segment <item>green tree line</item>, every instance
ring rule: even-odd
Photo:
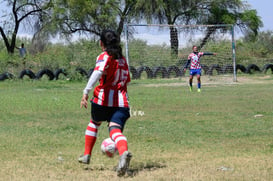
[[[73,74],[78,67],[84,68],[85,70],[89,70],[95,66],[95,61],[97,56],[101,51],[98,45],[98,41],[93,39],[91,40],[81,39],[68,44],[54,43],[49,43],[45,48],[43,52],[32,54],[27,54],[26,60],[26,67],[36,72],[42,69],[47,68],[51,70],[55,70],[59,68],[65,69]],[[261,67],[266,64],[273,63],[273,31],[267,31],[265,32],[260,32],[256,37],[248,36],[236,40],[236,63],[246,66],[250,64],[255,64]],[[165,48],[158,45],[148,45],[145,41],[137,39],[130,43],[134,46],[130,49],[130,57],[144,57],[141,59],[134,59],[134,61],[130,61],[130,65],[137,67],[145,63],[149,65],[158,66],[162,64],[152,58],[158,56],[158,51],[148,51],[151,49],[159,49],[164,56],[166,56],[163,66],[168,66],[172,65],[183,66],[184,60],[180,60],[179,58],[173,59],[170,56],[169,52],[162,52]],[[12,56],[6,52],[5,48],[1,39],[0,44],[0,73],[6,72],[10,72],[17,75],[24,67],[22,65],[22,60],[18,52]],[[212,46],[208,45],[207,48],[219,54],[219,56],[228,49],[229,49],[230,43],[216,42]],[[25,42],[25,46],[28,51],[32,43],[31,39],[18,39],[19,42]],[[145,56],[143,52],[143,48],[147,50],[150,54]],[[126,50],[123,47],[124,55]],[[184,53],[190,53],[189,51]]]
[[[42,51],[51,38],[57,35],[69,38],[75,33],[87,35],[89,37],[97,37],[103,29],[109,28],[114,29],[120,34],[124,32],[123,28],[125,23],[135,23],[142,22],[173,25],[180,24],[232,24],[241,30],[245,34],[251,33],[256,36],[262,24],[261,18],[257,15],[257,11],[253,9],[243,0],[150,0],[122,0],[120,1],[114,0],[42,0],[38,1],[34,0],[8,0],[3,2],[9,11],[3,12],[4,17],[0,24],[0,32],[5,46],[8,53],[14,53],[19,27],[24,25],[28,30],[32,29],[33,35],[32,41],[37,52]],[[177,30],[174,26],[170,26],[171,53],[175,58],[178,54],[178,47],[179,43]],[[208,28],[207,34],[200,46],[201,48],[206,41],[217,29]],[[224,27],[221,31],[227,31]]]

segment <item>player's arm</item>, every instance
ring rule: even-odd
[[[102,71],[98,70],[94,70],[88,81],[88,82],[84,90],[83,91],[83,95],[81,101],[81,109],[83,105],[86,109],[87,108],[88,102],[88,95],[89,93],[93,88],[96,83],[101,77],[103,73]]]
[[[190,64],[191,60],[191,59],[188,59],[184,67],[184,73]]]
[[[215,53],[207,52],[203,52],[203,55],[218,55]]]

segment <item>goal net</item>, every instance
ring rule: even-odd
[[[130,70],[134,79],[145,78],[166,78],[188,76],[189,74],[183,71],[185,65],[194,45],[197,46],[200,52],[206,52],[217,53],[217,56],[201,56],[202,75],[206,76],[224,76],[231,79],[230,80],[236,81],[235,60],[235,50],[233,26],[229,25],[176,25],[172,26],[168,25],[153,25],[127,24],[125,27],[125,51],[127,60],[130,66]]]

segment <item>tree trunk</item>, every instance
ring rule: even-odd
[[[207,42],[207,41],[214,32],[215,34],[215,32],[217,28],[218,27],[208,27],[207,29],[206,36],[203,38],[201,43],[199,47],[198,48],[198,49],[202,49],[203,47]]]
[[[171,53],[172,57],[177,57],[178,55],[178,48],[179,44],[178,35],[177,28],[176,28],[172,26],[170,26],[170,37],[171,49]]]
[[[5,44],[5,46],[7,50],[8,53],[14,53],[14,49],[12,52],[12,49],[9,43],[8,39],[3,30],[1,26],[0,28],[0,32]]]

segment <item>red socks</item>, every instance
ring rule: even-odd
[[[97,138],[97,134],[100,124],[96,124],[90,120],[90,122],[87,127],[85,134],[85,148],[84,155],[91,155],[92,151],[93,148]],[[126,138],[122,133],[120,129],[112,129],[110,132],[110,137],[115,143],[119,152],[119,155],[121,155],[126,151],[128,151],[127,139]]]
[[[115,143],[119,152],[119,155],[121,155],[126,151],[128,150],[127,141],[126,137],[123,135],[120,129],[112,129],[110,132],[110,137],[113,141],[114,140]]]
[[[90,156],[94,145],[96,141],[98,129],[100,125],[101,124],[96,124],[91,121],[93,120],[90,120],[90,122],[87,127],[85,134],[85,148],[84,155],[87,155],[88,153]]]

